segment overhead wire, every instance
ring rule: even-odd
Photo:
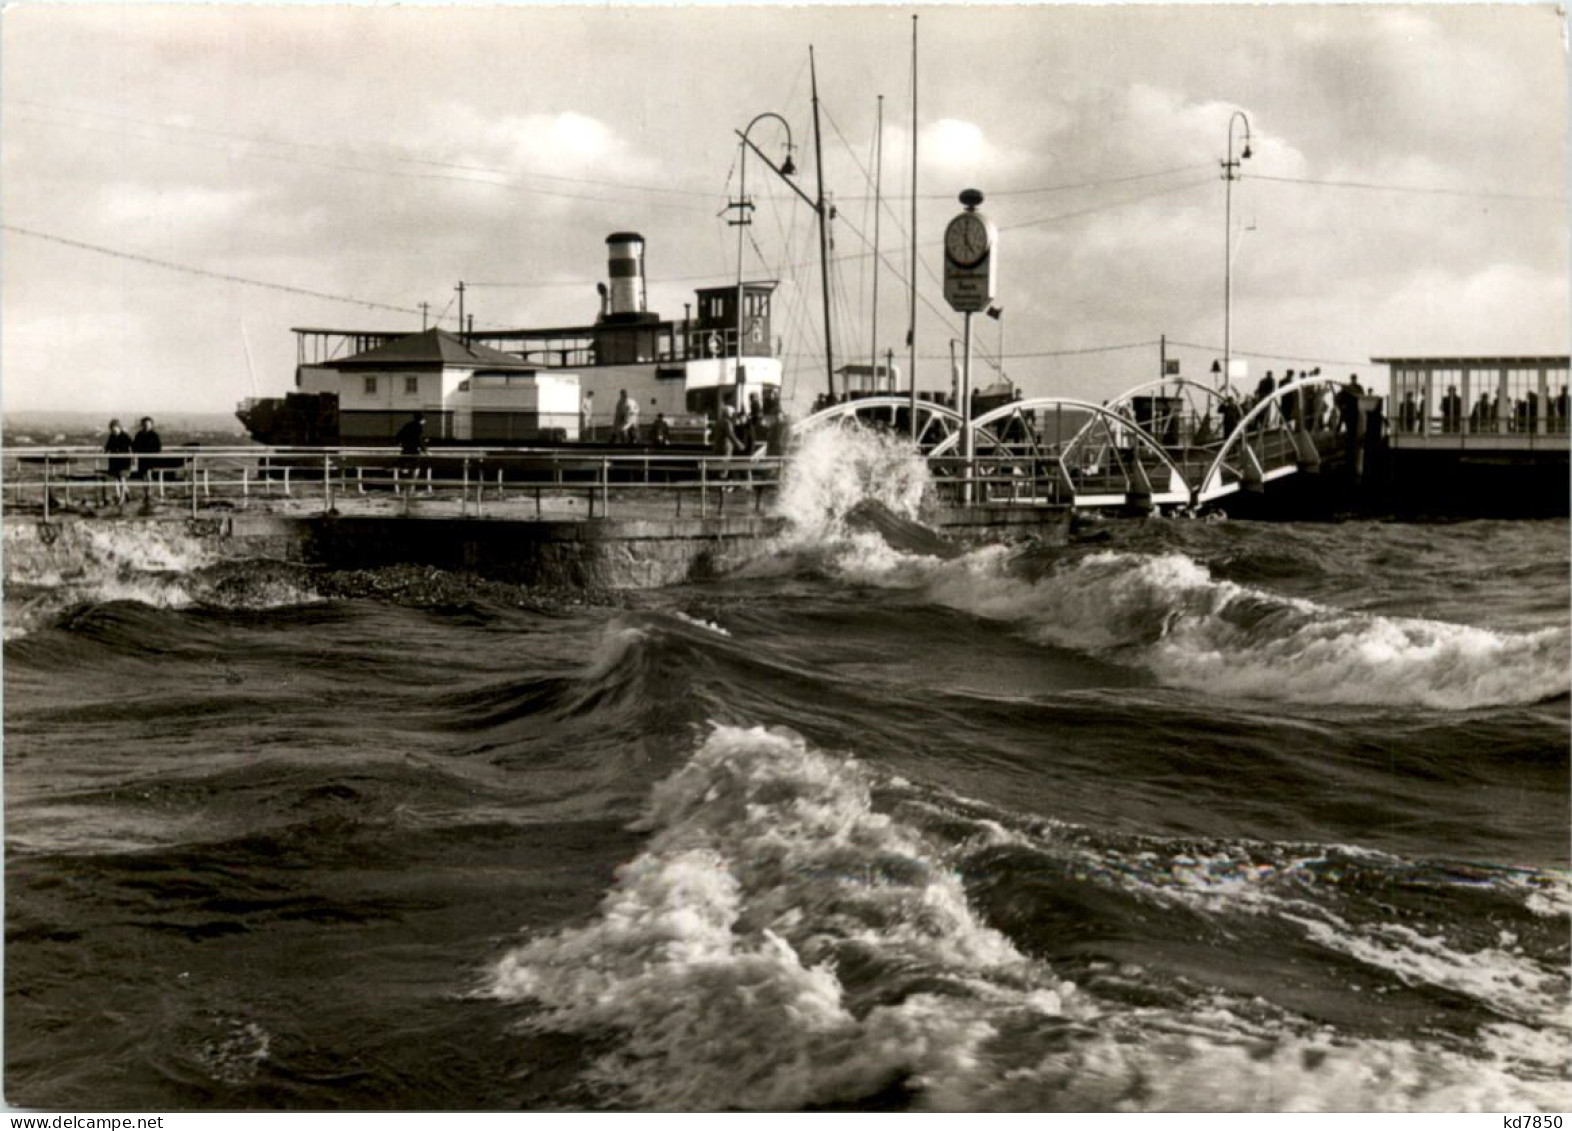
[[[1371,359],[1357,360],[1325,358],[1301,355],[1291,355],[1257,350],[1236,345],[1231,348],[1235,356],[1246,356],[1277,361],[1291,361],[1340,366],[1365,366],[1371,364]],[[1222,355],[1223,348],[1217,345],[1189,342],[1168,338],[1167,345],[1201,350]]]
[[[236,154],[230,147],[208,144],[190,139],[179,139],[176,144],[212,152],[222,152],[231,157],[360,174],[367,176],[480,185],[519,194],[564,199],[630,204],[626,198],[601,194],[572,192],[523,184],[514,179],[497,180],[484,177],[360,165],[248,150]],[[663,211],[708,212],[708,206],[644,200],[637,202],[640,206]],[[130,138],[167,145],[171,139],[156,139],[106,127],[78,125],[73,127],[93,132],[107,133],[119,138]],[[646,191],[641,188],[628,187],[626,191]]]
[[[262,280],[207,269],[77,240],[12,224],[0,224],[0,229],[32,238],[141,264],[201,277],[210,278],[246,286],[400,313],[421,314],[420,309]]]
[[[1374,191],[1486,199],[1498,199],[1530,202],[1565,203],[1568,199],[1565,194],[1529,194],[1488,190],[1452,188],[1448,187],[1387,184],[1348,180],[1300,178],[1250,172],[1239,177],[1245,179],[1280,183]]]
[[[54,113],[66,113],[107,118],[174,132],[194,133],[240,141],[290,148],[320,151],[337,155],[346,153],[374,160],[384,160],[462,172],[480,172],[509,177],[525,176],[556,182],[591,185],[635,191],[713,199],[713,194],[707,191],[599,178],[592,178],[433,159],[405,154],[388,149],[377,150],[343,143],[323,143],[219,129],[192,124],[153,120],[122,112],[63,106],[23,98],[11,97],[4,100],[4,104],[22,106]],[[79,126],[85,130],[98,127]]]

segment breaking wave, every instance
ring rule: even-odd
[[[805,436],[787,465],[775,511],[789,522],[793,542],[828,544],[848,536],[847,517],[862,504],[875,501],[906,520],[918,519],[930,493],[931,481],[926,462],[904,438],[860,428],[823,428]]]
[[[584,1075],[607,1105],[693,1110],[802,1108],[874,1100],[903,1107],[940,1109],[1197,1110],[1205,1109],[1501,1110],[1561,1104],[1568,1097],[1536,1058],[1565,1052],[1566,1040],[1510,1021],[1481,1034],[1479,1044],[1355,1037],[1262,1004],[1207,990],[1170,1005],[1130,1004],[1068,980],[974,911],[962,876],[967,857],[1012,837],[990,821],[923,821],[905,783],[818,751],[787,731],[716,727],[685,766],[654,788],[644,825],[652,834],[641,854],[623,867],[590,922],[529,940],[500,959],[486,979],[489,994],[530,1007],[526,1028],[591,1037],[602,1051]],[[1441,964],[1451,969],[1491,958],[1448,952]]]
[[[151,522],[76,522],[47,527],[38,524],[6,523],[4,547],[5,640],[20,638],[54,621],[62,612],[83,605],[128,601],[163,609],[182,609],[198,605],[232,608],[263,608],[313,602],[319,599],[297,569],[277,569],[279,563],[230,561],[220,550],[215,539],[192,533],[181,525]]]
[[[789,468],[779,508],[790,524],[789,549],[851,584],[921,591],[936,603],[1010,625],[1038,643],[1087,652],[1146,670],[1170,686],[1221,694],[1311,704],[1426,707],[1451,710],[1536,703],[1572,691],[1572,633],[1565,624],[1533,631],[1507,631],[1435,620],[1351,611],[1214,577],[1207,567],[1184,552],[1082,551],[1086,548],[1019,550],[993,545],[946,560],[922,551],[920,539],[883,535],[853,522],[860,508],[872,504],[908,523],[922,518],[931,486],[924,463],[900,438],[862,429],[824,429],[808,437]]]
[[[1532,703],[1568,694],[1572,659],[1568,628],[1559,625],[1532,632],[1510,632],[1438,621],[1354,612],[1214,579],[1206,568],[1184,554],[1147,555],[1106,551],[1057,563],[1036,579],[1021,578],[1021,564],[995,548],[933,571],[924,581],[934,600],[980,615],[1012,622],[1021,632],[1042,643],[1106,654],[1148,669],[1166,684],[1223,695],[1266,698],[1308,704],[1413,705],[1452,710]]]

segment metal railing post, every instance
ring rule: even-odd
[[[601,468],[602,508],[602,518],[609,518],[609,474],[610,460],[603,458]]]
[[[50,476],[51,458],[47,453],[44,457],[43,496],[43,521],[47,523],[50,518]]]
[[[702,519],[707,514],[707,476],[708,460],[701,457],[699,461],[700,483],[700,508],[699,515]]]
[[[333,509],[332,484],[331,476],[330,455],[325,453],[323,457],[324,509],[324,513],[330,513]]]

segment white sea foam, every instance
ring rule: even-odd
[[[1166,684],[1223,695],[1316,703],[1461,709],[1536,702],[1572,691],[1572,634],[1564,625],[1517,633],[1439,621],[1352,612],[1216,579],[1188,555],[1106,552],[1079,557],[1039,578],[1024,578],[1011,568],[1013,552],[992,546],[946,561],[894,549],[876,534],[848,529],[846,518],[861,502],[874,501],[909,521],[920,517],[930,484],[925,464],[902,438],[866,429],[823,429],[807,437],[788,467],[778,509],[790,522],[787,542],[793,550],[817,552],[836,575],[853,584],[926,590],[934,600],[977,615],[1008,622],[1028,637],[1056,646],[1101,653],[1145,668]]]
[[[921,800],[896,797],[894,813],[873,806],[874,789],[909,792],[852,762],[815,751],[789,732],[719,727],[686,765],[654,790],[643,822],[652,834],[643,851],[622,869],[590,921],[527,941],[498,961],[487,981],[490,994],[532,1005],[528,1025],[612,1039],[586,1075],[615,1102],[662,1109],[776,1109],[855,1101],[899,1085],[915,1107],[948,1109],[1193,1110],[1557,1110],[1570,1097],[1545,1059],[1565,1047],[1543,1027],[1503,1024],[1473,1046],[1346,1037],[1256,1002],[1240,1003],[1219,992],[1180,1008],[1115,1005],[1065,982],[976,916],[953,869],[963,853],[1023,836],[984,818],[948,843],[923,830]],[[1271,875],[1224,865],[1220,856],[1173,857],[1165,889],[1184,898],[1255,898]],[[1432,954],[1459,981],[1466,959],[1395,935],[1394,944]],[[1106,882],[1138,882],[1113,867]]]
[[[877,502],[904,519],[916,519],[932,485],[926,463],[904,437],[856,427],[820,429],[804,437],[794,450],[785,472],[776,509],[790,524],[794,540],[827,543],[845,535],[845,517],[862,502]]]
[[[1327,949],[1343,953],[1375,969],[1394,975],[1407,985],[1431,985],[1472,997],[1499,1013],[1541,1025],[1552,1025],[1565,1030],[1569,1023],[1567,978],[1565,970],[1548,970],[1532,959],[1504,948],[1456,949],[1442,936],[1426,934],[1400,923],[1375,923],[1356,928],[1324,914],[1315,920],[1286,915],[1301,924],[1309,937]],[[1572,1052],[1572,1041],[1563,1041],[1562,1057]]]
[[[1056,1014],[1073,991],[1021,956],[1004,936],[979,922],[968,907],[959,878],[941,865],[918,832],[872,810],[866,775],[859,767],[809,750],[794,734],[718,727],[686,766],[654,791],[647,820],[656,833],[643,853],[623,868],[591,924],[530,942],[505,957],[493,974],[494,993],[539,1002],[542,1024],[584,1032],[619,1030],[625,1039],[595,1067],[594,1077],[640,1105],[682,1108],[740,1107],[770,1109],[854,1099],[915,1075],[966,1071],[1005,1013]],[[893,1003],[856,1010],[844,973],[853,968],[860,979],[942,981],[945,992],[914,992]]]
[[[230,607],[259,608],[312,602],[321,599],[311,590],[279,578],[264,578],[251,584],[226,586],[220,594],[205,573],[225,559],[216,542],[168,522],[67,522],[46,528],[39,524],[7,522],[4,529],[4,581],[7,595],[5,637],[8,641],[26,635],[67,608],[78,604],[129,601],[154,607],[176,609],[211,601]]]
[[[1025,636],[1046,644],[1096,653],[1146,668],[1166,684],[1224,695],[1303,702],[1466,709],[1537,702],[1572,690],[1572,634],[1563,626],[1531,632],[1509,632],[1445,622],[1351,612],[1211,578],[1205,567],[1183,554],[1146,555],[1111,551],[1082,557],[1033,580],[1014,575],[1009,550],[994,546],[945,562],[872,551],[841,558],[842,575],[854,583],[925,589],[939,603],[1012,624]]]
[[[133,573],[164,572],[191,572],[215,563],[219,557],[208,542],[170,524],[131,522],[70,522],[44,528],[42,524],[7,522],[4,529],[5,577],[7,584],[51,586],[73,581]]]
[[[731,633],[723,627],[715,623],[696,617],[692,616],[675,609],[672,614],[675,618],[693,626],[701,628],[724,637],[730,637]]]
[[[959,1074],[939,1082],[929,1100],[943,1110],[1061,1110],[1139,1112],[1216,1111],[1291,1112],[1335,1111],[1428,1112],[1558,1111],[1572,1099],[1572,1089],[1557,1080],[1522,1080],[1506,1058],[1477,1057],[1417,1041],[1342,1038],[1329,1030],[1279,1034],[1266,1038],[1230,1032],[1226,1015],[1212,1019],[1215,1030],[1166,1032],[1159,1019],[1145,1018],[1140,1030],[1115,1025],[1068,1050],[1052,1050],[1035,1062],[998,1075]]]

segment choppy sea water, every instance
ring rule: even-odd
[[[104,524],[55,543],[6,546],[6,1100],[65,1109],[1563,1110],[1572,1105],[1569,997],[1569,532],[1567,523],[1273,525],[1179,521],[1110,524],[1079,545],[980,548],[949,560],[905,553],[844,520],[864,497],[918,518],[922,468],[871,438],[804,452],[782,501],[791,533],[745,571],[714,583],[577,603],[446,574],[321,575],[271,562],[211,562],[178,535]]]

